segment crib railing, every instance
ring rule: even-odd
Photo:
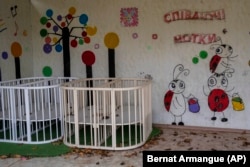
[[[39,78],[27,78],[9,81],[1,82],[0,85],[0,141],[9,142],[34,144],[45,143],[51,142],[62,138],[63,134],[63,127],[62,120],[63,122],[61,99],[61,94],[59,88],[60,84],[70,81],[76,78],[46,78],[43,77]]]
[[[95,78],[93,79],[85,79],[77,80],[63,84],[61,87],[63,109],[64,111],[64,143],[69,146],[83,148],[92,148],[101,149],[118,150],[131,149],[143,145],[146,141],[151,132],[152,128],[151,81],[144,79],[129,79],[109,78],[101,79]],[[88,83],[92,82],[91,88]]]

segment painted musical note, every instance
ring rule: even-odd
[[[17,14],[17,5],[14,6],[10,8],[12,16],[13,17],[15,17]]]

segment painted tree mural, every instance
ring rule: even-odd
[[[87,25],[88,21],[88,16],[84,13],[79,16],[74,16],[76,12],[76,11],[75,7],[70,7],[67,14],[65,16],[59,15],[54,19],[53,9],[48,9],[46,12],[46,16],[42,16],[40,19],[41,24],[46,26],[46,28],[40,30],[40,34],[44,39],[45,37],[45,43],[43,47],[44,52],[48,54],[51,53],[52,49],[55,48],[56,52],[60,52],[63,51],[64,76],[66,77],[70,77],[71,76],[70,67],[70,46],[74,48],[75,48],[79,45],[87,44],[91,42],[90,37],[91,36],[95,35],[97,31],[97,27],[92,27]],[[80,22],[80,26],[71,26],[73,22],[77,17],[78,19],[79,24]]]

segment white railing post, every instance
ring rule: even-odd
[[[111,118],[112,130],[112,148],[114,148],[115,150],[116,146],[116,114],[115,110],[116,112],[115,97],[115,90],[111,89],[111,114],[112,120]]]
[[[78,106],[77,93],[77,89],[74,89],[73,92],[73,100],[74,108],[73,106],[74,110],[73,109],[74,114],[73,112],[74,116],[75,130],[75,142],[76,146],[79,146],[79,127],[78,112]]]
[[[30,125],[31,127],[30,114],[30,109],[29,94],[29,89],[24,89],[24,97],[25,95],[24,100],[25,106],[26,118],[27,134],[27,139],[28,143],[31,142],[31,129]]]

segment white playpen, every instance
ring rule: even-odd
[[[151,80],[143,79],[130,79],[108,78],[94,79],[82,79],[62,84],[61,89],[63,109],[64,111],[64,143],[69,146],[73,147],[114,150],[122,150],[135,148],[144,144],[147,140],[152,130],[152,117],[151,94]]]
[[[0,141],[9,142],[35,144],[48,143],[62,138],[63,134],[63,120],[60,90],[60,84],[73,80],[75,78],[54,78],[39,77],[35,78],[25,78],[8,81],[0,82]]]

